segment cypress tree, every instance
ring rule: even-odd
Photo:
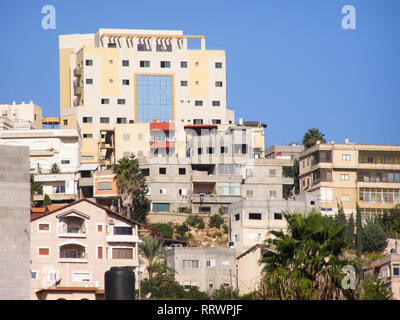
[[[363,234],[362,221],[360,209],[358,203],[356,205],[356,252],[358,257],[360,257],[362,253],[363,247]]]
[[[345,237],[351,241],[351,246],[353,249],[355,240],[354,237],[354,229],[355,225],[354,221],[353,212],[349,218],[346,228],[346,233]]]

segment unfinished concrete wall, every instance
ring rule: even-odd
[[[30,299],[30,189],[29,166],[29,147],[0,146],[0,300],[26,300]]]

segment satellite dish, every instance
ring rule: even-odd
[[[149,299],[151,296],[152,295],[150,291],[146,296],[146,299]]]

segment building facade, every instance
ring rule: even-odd
[[[370,217],[395,207],[400,201],[400,146],[394,145],[367,145],[351,143],[346,139],[345,143],[317,144],[301,153],[299,168],[300,191],[314,193],[319,199],[322,212],[333,214],[337,211],[338,205],[342,204],[346,214],[356,213],[356,203],[359,204],[361,212],[365,217]]]
[[[183,31],[169,30],[146,30],[100,29],[95,34],[83,34],[61,35],[59,41],[60,63],[60,111],[62,128],[75,128],[79,123],[83,131],[82,162],[99,162],[104,155],[98,148],[100,137],[100,130],[114,129],[115,124],[136,123],[167,122],[174,121],[176,125],[212,123],[231,123],[235,120],[233,111],[226,108],[226,79],[225,50],[206,50],[204,36],[183,35]],[[188,48],[188,39],[201,42],[197,49],[193,50]]]
[[[175,279],[188,290],[192,286],[198,286],[200,290],[212,294],[214,289],[218,289],[222,286],[237,289],[237,277],[235,261],[236,254],[234,249],[218,247],[175,247],[167,249],[167,266],[175,270]]]
[[[42,114],[42,108],[31,101],[28,103],[23,102],[17,105],[15,101],[11,104],[0,104],[0,131],[7,130],[19,130],[42,129],[42,123],[43,119]]]
[[[31,220],[31,299],[82,298],[99,299],[99,290],[104,290],[104,274],[113,266],[128,266],[135,267],[139,266],[138,253],[138,224],[117,214],[109,209],[86,199],[82,199]],[[60,297],[60,292],[65,295]]]

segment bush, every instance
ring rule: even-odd
[[[213,216],[212,214],[209,220],[209,225],[212,229],[212,227],[220,228],[220,227],[224,222],[224,221],[223,217],[219,214],[214,214]]]
[[[191,215],[186,219],[186,223],[191,226],[200,229],[204,229],[204,219],[201,217],[197,215]]]
[[[199,300],[209,300],[209,296],[206,293],[199,290],[199,287],[195,286],[191,286],[189,290],[185,292],[185,297],[186,299]]]
[[[183,238],[186,232],[189,231],[189,228],[186,223],[182,223],[184,224],[175,227],[175,229],[178,235],[182,238]]]
[[[154,225],[154,229],[159,233],[165,238],[172,238],[173,233],[173,229],[170,225],[162,223],[161,223]]]
[[[214,299],[217,300],[225,300],[238,299],[239,297],[237,288],[236,290],[232,290],[234,289],[230,287],[226,287],[222,285],[221,285],[219,289],[215,289],[213,292]]]
[[[227,224],[223,224],[222,227],[225,234],[227,234],[229,230],[228,229],[228,225]]]
[[[45,208],[50,205],[52,205],[52,201],[49,196],[48,194],[45,194],[43,202],[43,207]]]

